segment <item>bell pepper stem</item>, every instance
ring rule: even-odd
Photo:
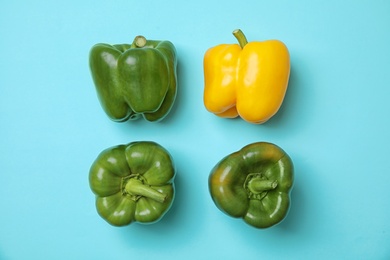
[[[266,191],[272,190],[276,188],[278,184],[278,182],[273,180],[266,180],[259,178],[252,178],[248,183],[248,188],[252,193],[257,194]]]
[[[244,47],[248,42],[245,35],[244,34],[240,29],[237,29],[233,31],[233,35],[235,36],[238,41],[241,48],[245,48]]]
[[[125,186],[125,189],[129,194],[142,196],[148,198],[155,200],[155,201],[163,203],[166,200],[167,196],[166,194],[162,193],[143,183],[142,182],[142,181],[135,178],[130,178],[132,179],[129,179]]]
[[[134,48],[141,48],[145,46],[147,41],[145,37],[140,35],[139,35],[134,38],[136,39],[134,39],[131,47]]]

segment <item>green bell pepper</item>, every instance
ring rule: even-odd
[[[113,226],[122,226],[127,225],[133,222],[148,223],[152,223],[161,219],[171,206],[174,199],[174,187],[175,167],[172,159],[168,151],[158,144],[153,142],[133,142],[129,144],[117,146],[104,150],[96,159],[90,169],[89,178],[90,188],[96,196],[96,206],[98,214]]]
[[[222,159],[212,170],[209,177],[209,190],[212,198],[217,207],[223,212],[230,216],[237,218],[243,218],[246,223],[257,228],[265,228],[273,226],[283,220],[287,214],[290,206],[290,194],[293,184],[293,163],[289,156],[279,147],[271,143],[257,142],[246,146],[239,151],[231,154]]]
[[[120,44],[112,45],[101,43],[94,45],[90,52],[89,62],[92,76],[100,102],[104,110],[110,119],[121,122],[130,119],[137,119],[142,115],[147,121],[158,121],[164,118],[170,111],[175,101],[177,90],[177,82],[176,69],[177,65],[176,50],[173,44],[168,41],[161,41],[147,40],[142,36],[137,36],[132,44]]]

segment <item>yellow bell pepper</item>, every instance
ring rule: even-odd
[[[283,101],[288,85],[290,70],[290,61],[288,49],[280,40],[268,40],[260,42],[248,42],[242,31],[238,29],[232,32],[240,44],[221,44],[206,51],[204,58],[204,78],[205,82],[204,93],[204,104],[207,110],[221,117],[232,118],[239,116],[243,119],[251,123],[260,124],[265,122],[273,116],[279,109]]]

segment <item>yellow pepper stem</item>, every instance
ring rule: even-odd
[[[244,47],[248,42],[245,35],[244,34],[240,29],[237,29],[233,31],[233,35],[235,36],[238,41],[241,48],[245,48]]]

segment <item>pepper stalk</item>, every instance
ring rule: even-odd
[[[167,195],[158,191],[154,189],[148,185],[145,184],[140,180],[136,178],[130,178],[125,185],[125,191],[130,195],[134,195],[132,196],[140,197],[138,196],[149,198],[162,203],[167,199]]]
[[[265,180],[258,177],[254,177],[248,181],[247,186],[250,191],[255,194],[258,194],[262,192],[272,190],[276,188],[278,184],[277,180],[273,181],[274,180]]]
[[[131,46],[133,48],[141,48],[145,46],[147,42],[146,38],[144,36],[140,35],[139,35],[135,37]]]
[[[243,32],[239,29],[237,29],[233,31],[233,35],[235,36],[238,41],[241,48],[243,49],[244,47],[248,42],[246,37]]]

